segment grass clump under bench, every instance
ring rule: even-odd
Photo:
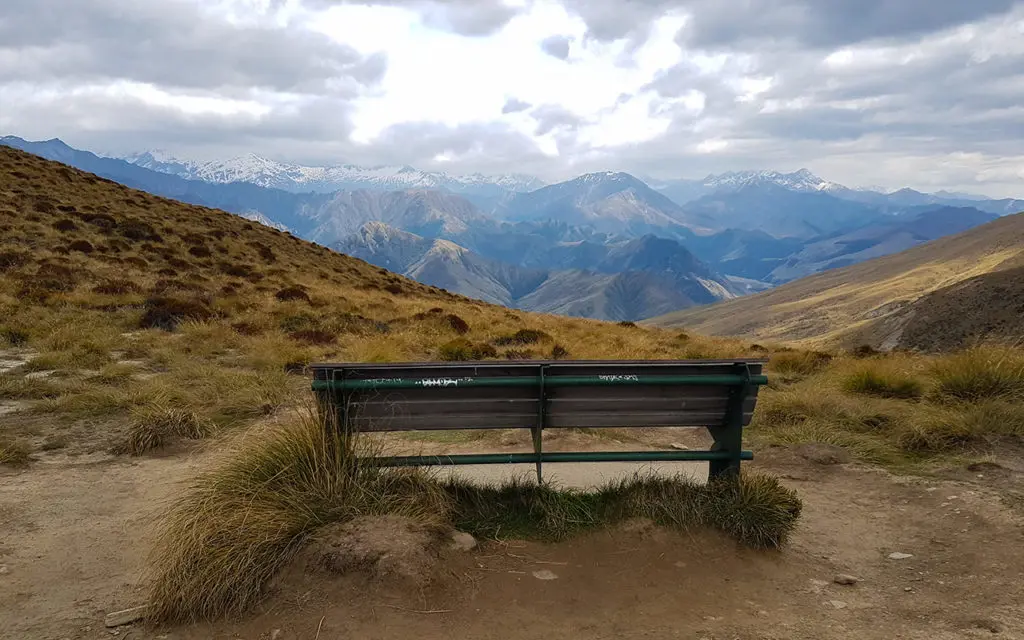
[[[455,481],[442,482],[424,471],[408,469],[383,469],[358,460],[357,454],[367,454],[367,439],[346,439],[308,414],[286,425],[270,427],[229,450],[220,464],[195,479],[162,519],[151,562],[150,618],[154,621],[191,621],[241,613],[260,601],[270,580],[320,527],[362,516],[391,514],[409,517],[427,525],[459,528],[481,537],[511,536],[557,541],[578,532],[636,517],[647,517],[660,524],[684,530],[705,527],[721,530],[746,545],[768,549],[784,544],[799,518],[801,504],[795,493],[769,477],[746,474],[738,484],[698,484],[688,479],[636,475],[588,492],[518,481],[491,488]]]

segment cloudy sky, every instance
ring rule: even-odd
[[[454,172],[527,172],[553,181],[590,170],[615,169],[661,178],[696,177],[731,169],[810,169],[827,178],[851,185],[966,190],[1000,196],[1024,196],[1024,3],[1007,0],[324,0],[0,0],[0,132],[32,139],[62,138],[74,146],[113,154],[159,147],[184,158],[213,159],[253,152],[279,160],[306,163],[405,164]]]

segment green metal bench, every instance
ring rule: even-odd
[[[761,358],[732,360],[455,362],[371,364],[367,363],[313,364],[313,386],[321,411],[336,419],[339,427],[351,432],[524,428],[532,431],[533,452],[375,457],[381,466],[416,466],[517,463],[534,463],[541,482],[543,462],[586,462],[709,461],[709,476],[738,475],[741,460],[752,460],[752,452],[742,450],[742,431],[752,418],[759,387],[767,383]],[[659,427],[707,427],[715,443],[706,451],[543,452],[541,434],[546,428]]]

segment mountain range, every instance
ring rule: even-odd
[[[224,162],[192,162],[149,151],[124,158],[103,157],[71,147],[57,139],[33,143],[10,135],[0,142],[157,195],[226,210],[326,246],[340,247],[367,260],[456,292],[529,309],[613,319],[636,319],[761,290],[812,274],[898,251],[975,226],[1024,207],[1024,201],[988,199],[968,194],[925,194],[907,189],[891,192],[849,189],[803,170],[787,174],[771,171],[731,172],[699,180],[645,181],[624,172],[597,172],[548,186],[530,176],[452,176],[404,167],[312,167],[283,164],[253,155]],[[639,260],[636,249],[653,252],[650,261]],[[403,258],[418,251],[422,265]],[[377,228],[368,223],[384,223],[386,234]]]
[[[421,171],[409,166],[384,166],[364,167],[348,164],[329,166],[309,166],[278,162],[253,154],[222,160],[200,162],[179,159],[160,151],[145,151],[124,156],[120,158],[134,165],[188,179],[221,184],[243,182],[300,193],[309,192],[329,193],[341,190],[369,189],[374,190],[441,189],[459,193],[498,194],[504,192],[528,191],[542,187],[545,183],[535,177],[518,174],[490,176],[479,174],[452,176],[444,173]]]
[[[736,285],[706,266],[676,241],[650,235],[610,245],[571,243],[561,246],[566,268],[561,270],[523,267],[486,258],[448,240],[427,238],[400,230],[381,222],[371,222],[362,226],[358,232],[332,248],[426,284],[497,304],[529,311],[621,321],[642,319],[677,309],[734,297],[742,292]]]

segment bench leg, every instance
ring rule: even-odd
[[[733,455],[728,460],[714,460],[710,462],[709,479],[716,479],[726,477],[738,478],[740,473],[740,459],[742,447],[742,423],[738,426],[726,426],[709,430],[714,439],[714,443],[711,448],[712,451],[726,451]]]
[[[538,484],[543,484],[542,469],[542,463],[540,458],[542,450],[542,431],[540,426],[531,428],[533,439],[534,452],[537,457],[536,464],[536,472]]]

